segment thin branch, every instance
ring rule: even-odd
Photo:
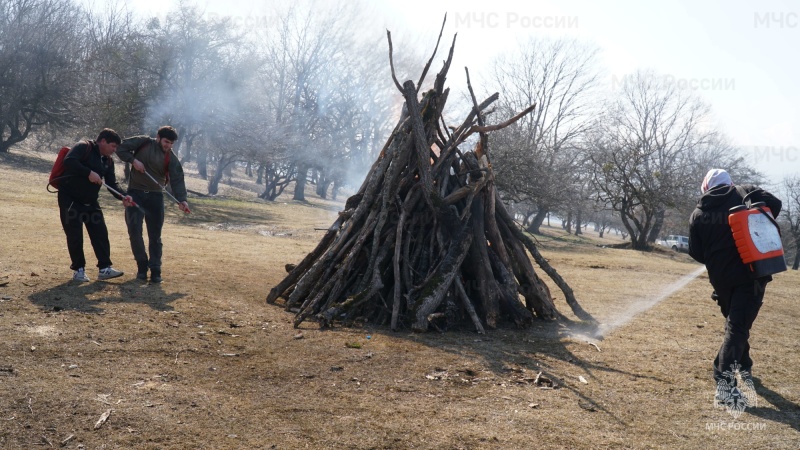
[[[443,32],[447,17],[447,15],[445,12],[444,18],[437,41],[435,48],[431,57],[427,63],[416,86],[416,91],[418,93],[435,56],[438,50],[438,48]]]
[[[482,133],[494,131],[502,129],[514,123],[527,114],[534,110],[536,105],[535,103],[530,106],[515,116],[504,122],[499,124],[488,126],[474,126],[468,131],[471,133],[477,132]]]
[[[387,28],[387,36],[389,48],[389,59],[392,77],[395,84],[398,89],[403,93],[403,89],[396,76],[393,61],[393,47],[391,37],[391,33]]]
[[[472,86],[468,68],[465,66],[466,77],[467,81],[467,85],[471,98],[473,102],[473,106],[476,108],[478,107],[478,103]],[[480,132],[480,140],[481,146],[479,147],[482,151],[482,153],[488,155],[488,135],[484,132]],[[484,115],[479,111],[477,115],[477,122],[480,127],[484,127],[485,125]]]
[[[445,61],[442,68],[436,78],[434,85],[434,90],[437,92],[443,92],[444,88],[444,83],[452,61],[454,53],[454,49],[457,37],[457,32],[453,38],[450,49],[449,50],[448,57]]]
[[[470,77],[468,67],[465,66],[466,77],[467,81],[467,86],[475,109],[478,110],[479,106],[472,86]],[[477,118],[478,123],[481,127],[485,126],[483,118],[483,114],[479,112]]]

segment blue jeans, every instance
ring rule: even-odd
[[[133,199],[145,212],[135,207],[126,207],[125,216],[132,251],[137,264],[139,273],[146,272],[147,268],[151,269],[151,274],[160,275],[162,262],[162,247],[161,236],[164,220],[164,205],[163,194],[159,191],[145,191],[130,189],[128,193]],[[145,246],[143,238],[143,221],[146,226],[148,238],[149,258]]]

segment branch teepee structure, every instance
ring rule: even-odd
[[[466,72],[473,108],[459,127],[447,127],[442,115],[450,90],[444,86],[455,48],[455,38],[431,90],[418,94],[440,42],[417,83],[410,80],[400,85],[394,72],[391,35],[387,30],[392,78],[406,101],[398,122],[357,193],[348,199],[343,210],[315,248],[269,293],[266,301],[271,304],[284,297],[286,310],[296,311],[295,326],[312,317],[323,326],[362,319],[391,326],[392,330],[409,326],[417,332],[439,324],[470,320],[480,334],[506,320],[524,328],[536,318],[553,319],[560,317],[548,287],[537,274],[527,252],[562,291],[577,318],[590,321],[592,317],[581,308],[568,285],[540,254],[534,241],[519,228],[505,208],[494,185],[494,176],[489,156],[488,134],[510,125],[534,109],[534,104],[502,124],[485,125],[485,111],[499,96],[498,92],[478,104]],[[461,150],[467,138],[477,133],[480,137],[471,150]]]

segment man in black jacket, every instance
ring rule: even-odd
[[[736,386],[734,375],[737,370],[743,378],[750,378],[753,362],[749,354],[750,346],[748,341],[751,327],[761,307],[766,285],[771,280],[770,276],[758,278],[753,277],[749,266],[744,264],[738,252],[728,220],[729,209],[744,204],[744,195],[750,202],[764,202],[775,218],[780,213],[782,202],[768,192],[751,185],[734,186],[729,174],[721,169],[711,169],[701,185],[702,196],[690,218],[690,230],[689,253],[695,260],[706,265],[710,282],[715,291],[713,295],[726,319],[724,341],[714,361],[713,372],[718,388]]]
[[[71,268],[74,272],[73,280],[81,282],[90,281],[85,272],[86,263],[83,248],[83,227],[85,226],[98,261],[99,274],[98,279],[103,280],[122,276],[123,272],[113,269],[110,257],[110,247],[108,232],[98,200],[100,188],[104,182],[118,192],[122,191],[116,180],[112,156],[121,140],[119,135],[111,129],[103,129],[95,141],[86,141],[76,144],[67,154],[64,160],[65,175],[59,185],[58,202],[62,226],[66,235],[68,251],[71,259]],[[132,205],[130,196],[122,197],[112,192],[116,198],[122,200],[125,206]]]

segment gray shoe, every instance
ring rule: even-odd
[[[73,276],[73,281],[84,282],[88,282],[91,280],[86,276],[84,268],[80,268],[76,270],[75,269]]]
[[[117,270],[110,266],[99,270],[98,280],[105,280],[122,276],[124,272]]]

